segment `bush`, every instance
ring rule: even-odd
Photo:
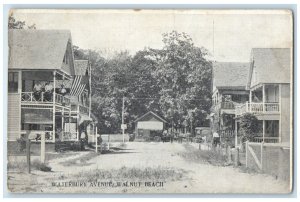
[[[23,152],[26,148],[26,139],[23,137],[21,137],[17,139],[17,143],[18,147],[17,145],[18,149],[18,152]]]
[[[250,113],[245,113],[241,118],[240,129],[242,136],[243,141],[252,140],[257,134],[260,131],[259,122],[256,116]]]
[[[38,160],[34,160],[31,165],[32,167],[33,168],[34,168],[38,170],[46,172],[50,172],[52,169],[51,167],[46,164],[41,162]]]

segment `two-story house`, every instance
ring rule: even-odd
[[[254,48],[251,53],[249,75],[248,77],[247,88],[250,92],[249,100],[244,104],[237,107],[236,114],[239,117],[245,113],[253,113],[260,122],[261,132],[254,140],[258,142],[281,143],[290,143],[290,131],[291,123],[290,119],[291,111],[290,97],[291,93],[291,88],[290,84],[292,76],[291,65],[291,49],[285,48]],[[240,121],[237,117],[237,122]]]
[[[84,85],[89,82],[77,81],[77,62],[75,63],[73,54],[71,32],[64,30],[9,30],[9,50],[8,73],[8,130],[7,136],[9,144],[14,142],[22,135],[29,134],[29,139],[38,142],[42,133],[44,133],[48,143],[54,143],[58,141],[79,141],[79,130],[80,120],[76,122],[75,130],[70,126],[73,121],[73,116],[82,117],[82,122],[86,122],[90,123],[93,121],[89,118],[90,112],[89,96],[90,92],[90,85]],[[87,66],[87,78],[89,74],[90,70]],[[72,99],[76,96],[81,99]],[[75,112],[74,106],[77,107]],[[87,116],[86,118],[82,114]]]
[[[246,88],[246,82],[248,77],[249,67],[249,63],[227,62],[217,62],[213,64],[213,76],[212,83],[213,89],[211,115],[211,124],[212,130],[219,132],[221,136],[221,138],[224,137],[234,140],[235,120],[235,106],[247,101],[249,97],[249,92]]]

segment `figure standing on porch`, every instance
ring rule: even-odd
[[[40,82],[41,81],[37,81],[35,84],[33,89],[34,95],[35,100],[38,101],[40,99],[42,90],[42,86]]]
[[[45,87],[45,97],[46,101],[51,101],[52,99],[52,95],[53,87],[50,82],[46,82]]]

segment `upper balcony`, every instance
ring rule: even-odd
[[[64,106],[70,106],[70,99],[60,94],[58,94],[43,92],[38,93],[34,92],[22,92],[21,95],[21,101],[22,103],[31,104],[56,104]]]
[[[280,112],[280,108],[279,103],[251,103],[247,102],[244,104],[242,104],[238,106],[236,106],[235,111],[236,115],[239,116],[240,116],[246,113],[263,114],[279,114]]]

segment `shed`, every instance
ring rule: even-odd
[[[136,138],[138,139],[151,140],[156,136],[161,136],[164,129],[165,129],[165,125],[167,122],[167,121],[158,115],[151,111],[150,111],[138,118],[134,121],[135,123]]]

